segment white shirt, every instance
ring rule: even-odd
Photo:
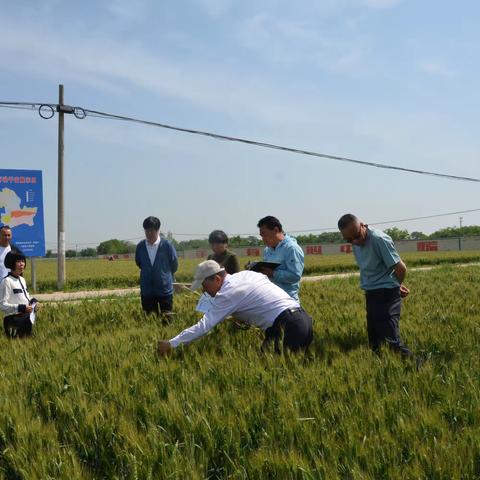
[[[160,235],[159,235],[156,241],[152,244],[149,243],[148,240],[145,240],[147,251],[152,267],[153,266],[161,239]]]
[[[232,275],[227,274],[219,291],[212,300],[211,307],[198,323],[186,329],[172,339],[170,343],[174,348],[181,344],[188,343],[199,338],[207,333],[216,325],[232,314],[241,320],[264,330],[271,327],[278,315],[289,308],[299,308],[299,303],[291,298],[287,293],[269,280],[267,276],[260,273],[249,271],[242,271]]]
[[[10,315],[19,313],[19,305],[29,305],[30,301],[26,287],[25,280],[21,277],[16,277],[12,275],[8,275],[7,277],[0,281],[0,309],[5,315]]]
[[[7,276],[10,270],[5,267],[4,262],[7,253],[11,251],[11,246],[9,245],[5,247],[0,246],[0,280]]]

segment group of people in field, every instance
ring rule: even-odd
[[[197,267],[190,290],[196,290],[202,287],[203,292],[210,297],[209,307],[200,320],[171,339],[160,340],[157,347],[158,353],[163,356],[168,355],[180,345],[189,343],[200,338],[229,316],[264,330],[264,340],[260,348],[264,351],[273,343],[275,352],[281,352],[280,343],[283,336],[283,351],[306,351],[313,340],[313,320],[300,304],[299,289],[304,266],[304,253],[294,238],[286,234],[279,220],[272,216],[266,216],[258,221],[259,234],[265,245],[262,259],[268,262],[257,271],[241,270],[236,254],[228,249],[228,237],[222,230],[214,230],[208,238],[213,253]],[[372,349],[377,353],[384,343],[407,358],[412,352],[401,342],[399,327],[401,308],[401,299],[410,293],[403,282],[406,274],[406,266],[398,254],[391,238],[381,231],[368,226],[352,214],[345,214],[338,220],[338,227],[345,241],[352,244],[352,249],[360,270],[360,286],[365,291],[368,340]],[[141,300],[143,308],[147,313],[155,312],[169,315],[173,307],[173,282],[178,263],[174,246],[160,235],[160,219],[149,216],[143,223],[146,238],[137,245],[135,258],[141,273]]]
[[[300,304],[299,295],[300,282],[304,268],[304,254],[296,239],[286,234],[279,220],[271,215],[258,220],[259,233],[265,245],[262,263],[254,269],[241,270],[236,254],[228,249],[228,236],[222,230],[214,230],[208,238],[213,252],[196,269],[191,290],[201,289],[209,298],[208,307],[200,320],[171,339],[158,341],[157,352],[164,357],[180,345],[189,343],[203,336],[228,317],[262,329],[265,333],[261,351],[268,350],[273,343],[274,352],[281,353],[280,343],[283,336],[283,351],[306,351],[313,340],[313,320]],[[360,270],[360,286],[365,292],[368,341],[372,349],[377,353],[384,343],[406,357],[413,355],[400,339],[399,324],[402,298],[410,294],[403,282],[406,274],[406,267],[397,252],[391,238],[381,231],[367,225],[351,214],[345,214],[338,220],[338,227],[345,241],[352,244],[352,250]],[[145,237],[136,247],[135,261],[140,270],[140,291],[142,308],[147,314],[156,313],[168,318],[173,312],[174,275],[178,267],[178,258],[174,246],[160,234],[161,221],[156,217],[150,216],[143,221]],[[11,228],[2,225],[0,232],[0,309],[4,314],[4,331],[8,337],[23,337],[31,335],[36,311],[41,305],[28,294],[23,275],[26,265],[26,257],[11,244]]]

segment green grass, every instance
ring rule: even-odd
[[[157,360],[154,354],[156,339],[171,337],[198,318],[194,310],[195,298],[191,293],[175,296],[175,323],[164,327],[154,318],[144,318],[137,298],[127,298],[43,307],[33,338],[14,342],[0,337],[0,479],[165,479],[229,478],[234,479],[472,479],[480,477],[480,363],[478,351],[480,316],[478,307],[479,267],[459,268],[442,267],[433,271],[410,273],[408,280],[412,293],[405,301],[401,325],[403,339],[413,351],[430,355],[430,359],[419,372],[413,364],[385,351],[379,358],[368,350],[365,328],[363,297],[355,278],[301,285],[301,302],[314,318],[315,337],[310,358],[259,356],[260,332],[254,329],[238,330],[228,323],[220,324],[209,336],[178,350],[168,360]]]
[[[135,287],[139,285],[139,271],[133,260],[117,260],[112,262],[105,260],[96,259],[86,260],[71,259],[66,261],[66,281],[65,290],[69,291]],[[465,251],[463,252],[415,252],[402,255],[409,268],[417,266],[480,262],[480,251]],[[352,254],[314,256],[305,256],[305,268],[304,275],[317,275],[331,273],[354,271],[358,270]],[[55,260],[37,260],[37,292],[51,292],[57,290],[57,265]],[[196,266],[202,259],[180,259],[179,268],[176,274],[176,282],[187,282],[191,281]],[[244,257],[239,260],[242,268],[251,258]],[[29,285],[30,283],[29,264],[25,276]]]

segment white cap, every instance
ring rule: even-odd
[[[204,280],[209,277],[218,273],[225,270],[224,268],[219,265],[216,261],[212,260],[207,260],[200,263],[197,267],[194,277],[194,281],[189,289],[194,290],[199,288]]]

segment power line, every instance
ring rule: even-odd
[[[299,154],[312,156],[339,161],[352,163],[360,165],[393,170],[452,179],[456,180],[467,181],[480,183],[480,179],[469,177],[459,176],[407,168],[373,162],[370,162],[349,158],[320,153],[312,151],[287,147],[269,143],[255,141],[238,137],[227,136],[199,130],[190,129],[154,122],[123,116],[85,109],[85,112],[100,117],[121,120],[148,125],[188,133],[205,136],[216,139],[242,143],[255,146],[279,150]]]
[[[101,118],[125,121],[146,125],[187,133],[204,136],[215,139],[241,143],[253,146],[278,150],[286,152],[351,163],[359,165],[404,172],[432,176],[454,180],[480,183],[480,179],[472,177],[459,176],[423,170],[402,167],[375,162],[370,162],[351,158],[332,155],[301,149],[263,142],[256,141],[238,137],[228,136],[210,132],[174,126],[167,124],[93,110],[77,107],[62,106],[64,109],[68,107],[71,110],[61,110],[67,113],[71,113],[80,119],[84,118],[88,115]],[[43,118],[52,118],[55,112],[59,110],[59,105],[44,103],[44,104],[28,102],[0,102],[0,107],[24,106],[38,106],[39,115]]]
[[[373,225],[380,225],[390,223],[399,223],[409,221],[410,221],[433,218],[445,216],[455,215],[464,213],[468,213],[480,211],[480,207],[476,209],[472,209],[461,211],[451,212],[447,213],[430,215],[426,216],[410,218],[403,219],[391,221],[385,221],[381,222],[371,223]]]

